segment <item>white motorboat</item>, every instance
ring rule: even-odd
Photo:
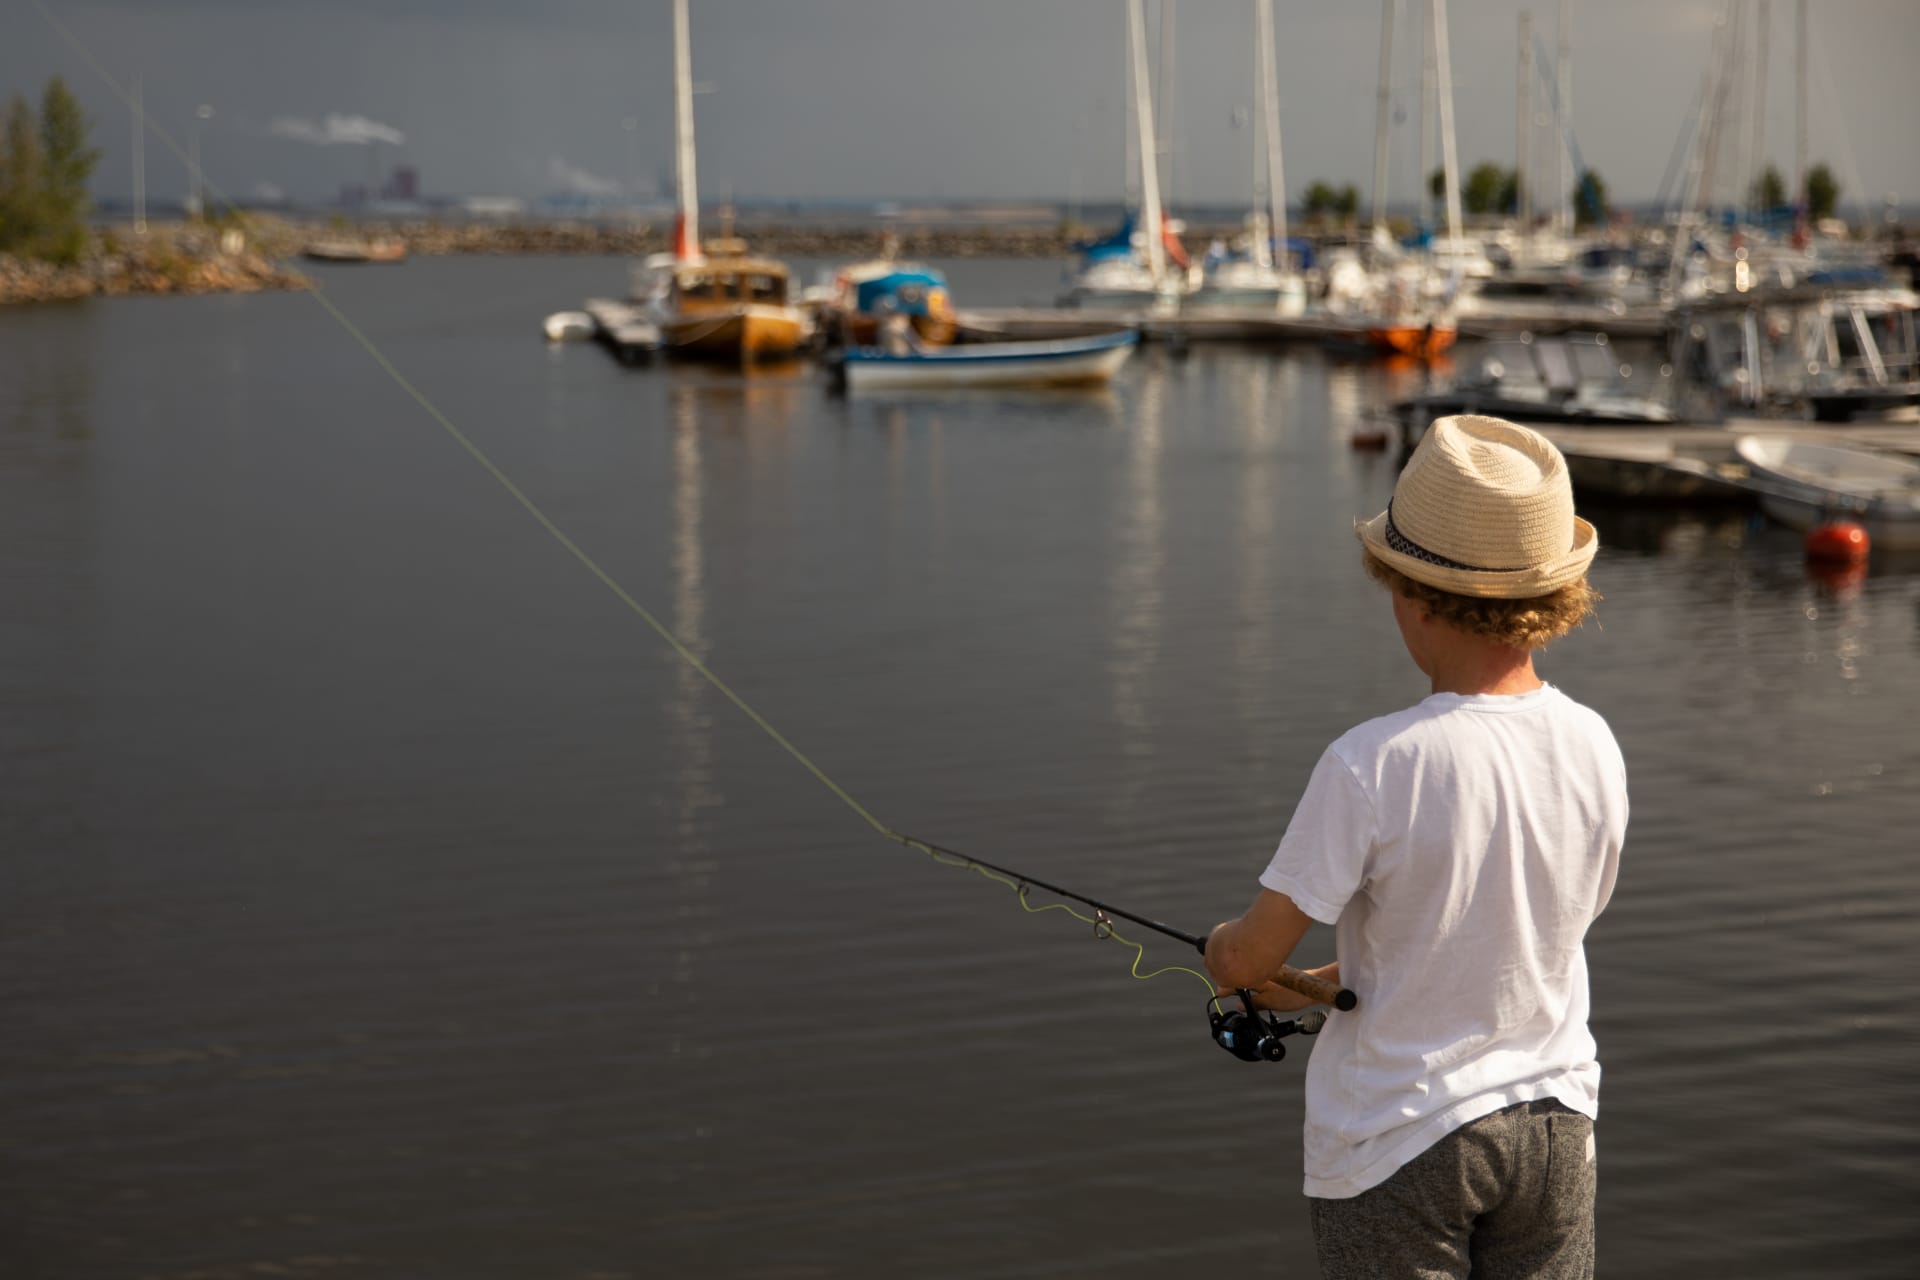
[[[1122,331],[1094,336],[1046,341],[971,344],[931,348],[913,341],[908,334],[901,349],[850,347],[834,366],[850,391],[968,387],[1051,387],[1108,383],[1132,353],[1139,340],[1136,332]]]
[[[1801,531],[1832,519],[1849,519],[1860,523],[1877,546],[1897,550],[1920,550],[1920,462],[1887,453],[1815,442],[1792,436],[1747,435],[1736,440],[1735,451],[1755,482],[1752,486],[1764,511],[1779,522]]]

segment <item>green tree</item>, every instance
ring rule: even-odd
[[[46,224],[42,204],[44,181],[44,166],[36,118],[26,100],[17,94],[9,100],[0,130],[0,251],[25,252],[31,248]]]
[[[1474,214],[1486,214],[1496,212],[1502,208],[1502,198],[1509,194],[1510,174],[1498,165],[1489,162],[1480,164],[1470,173],[1462,190],[1462,196],[1467,212]]]
[[[80,104],[58,75],[47,83],[43,96],[40,117],[43,170],[41,205],[47,222],[42,233],[42,254],[59,262],[77,261],[86,244],[89,206],[88,182],[101,153],[89,145],[89,123]]]
[[[1805,182],[1805,198],[1809,216],[1815,220],[1832,216],[1837,208],[1841,187],[1828,166],[1823,163],[1814,166],[1807,172]]]
[[[1520,207],[1520,178],[1517,170],[1506,170],[1497,198],[1495,209],[1499,212],[1518,214]]]
[[[1432,198],[1436,200],[1442,200],[1445,196],[1445,168],[1437,168],[1428,177],[1428,190]]]
[[[1787,203],[1785,183],[1777,168],[1769,164],[1754,181],[1749,196],[1750,203],[1755,209],[1766,210],[1776,209]]]
[[[1344,221],[1351,222],[1356,219],[1360,204],[1360,195],[1356,186],[1350,183],[1342,187],[1337,194],[1335,210]]]
[[[1339,193],[1324,181],[1316,181],[1307,188],[1303,200],[1303,207],[1309,219],[1320,219],[1335,211],[1339,202]]]
[[[1589,168],[1583,171],[1572,193],[1572,202],[1577,228],[1602,224],[1607,220],[1610,208],[1605,182],[1597,172]]]

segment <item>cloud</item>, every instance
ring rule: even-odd
[[[373,143],[404,144],[406,135],[401,131],[363,116],[328,113],[320,123],[297,117],[278,117],[268,125],[268,132],[275,136],[318,145],[368,145]]]
[[[623,190],[623,184],[616,180],[596,175],[571,165],[563,157],[556,154],[549,157],[548,178],[567,192],[578,195],[603,197],[619,195]]]

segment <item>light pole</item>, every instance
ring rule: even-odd
[[[200,158],[200,131],[205,122],[212,118],[214,111],[211,105],[202,103],[196,110],[195,118],[190,130],[190,177],[189,216],[193,221],[204,218],[205,207],[204,194],[204,181]]]
[[[622,119],[621,125],[626,137],[626,197],[629,215],[637,219],[638,213],[637,168],[636,153],[639,118],[629,114]]]

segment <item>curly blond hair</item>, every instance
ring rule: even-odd
[[[1411,579],[1363,549],[1364,568],[1373,579],[1450,626],[1518,649],[1537,650],[1581,625],[1602,598],[1590,585],[1585,577],[1544,596],[1517,599],[1485,598],[1455,594]]]

